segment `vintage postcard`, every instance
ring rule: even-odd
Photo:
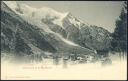
[[[126,80],[127,78],[127,1],[1,1],[1,44],[1,79],[4,80]]]

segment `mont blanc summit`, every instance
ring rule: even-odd
[[[69,12],[62,13],[55,10],[51,8],[46,7],[38,8],[39,9],[35,8],[29,6],[25,4],[20,4],[14,1],[3,1],[2,4],[1,8],[2,22],[1,20],[2,25],[1,38],[2,52],[8,52],[16,54],[18,56],[26,56],[31,57],[35,55],[40,55],[40,57],[44,56],[47,52],[53,53],[53,56],[57,54],[58,56],[69,55],[69,56],[73,54],[80,56],[87,55],[93,55],[93,56],[97,55],[98,50],[99,51],[105,50],[107,51],[110,47],[110,45],[111,37],[109,32],[101,27],[96,27],[98,26],[88,24],[74,16]]]

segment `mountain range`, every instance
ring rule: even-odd
[[[25,4],[21,4],[17,3],[14,1],[2,1],[1,4],[1,52],[14,54],[17,56],[25,56],[38,55],[38,54],[42,55],[48,52],[55,54],[64,54],[68,55],[72,54],[89,55],[96,55],[98,51],[107,50],[110,48],[111,44],[110,44],[112,37],[110,36],[110,32],[101,27],[96,27],[98,26],[88,24],[72,15],[70,12],[62,13],[56,11],[51,8],[45,7],[39,8],[41,9],[33,8]]]

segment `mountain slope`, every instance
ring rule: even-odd
[[[66,39],[71,41],[83,47],[85,47],[94,50],[109,50],[110,46],[111,46],[110,44],[111,38],[110,33],[106,30],[100,27],[89,25],[89,24],[84,22],[79,19],[78,19],[72,15],[72,14],[68,12],[69,13],[61,13],[54,10],[50,8],[44,7],[43,7],[39,9],[33,8],[29,6],[24,4],[12,3],[6,2],[11,9],[26,21],[34,25],[38,26],[38,27],[48,31],[57,33],[61,35]],[[42,27],[45,25],[47,25],[47,27]],[[12,4],[14,5],[9,5]]]
[[[3,48],[1,49],[4,50],[5,50],[5,45],[9,50],[7,51],[11,51],[11,47],[12,48],[19,53],[19,52],[23,52],[28,54],[30,54],[26,52],[31,51],[31,47],[28,45],[29,43],[32,44],[40,49],[47,51],[51,51],[52,52],[56,50],[43,38],[43,34],[39,33],[41,31],[35,28],[38,28],[34,26],[30,24],[29,24],[26,22],[16,14],[7,7],[6,4],[2,3],[1,8],[2,9],[1,14],[2,15],[1,20],[1,39],[2,37],[1,41],[2,41],[1,43]],[[19,48],[17,47],[18,45],[19,47]],[[27,47],[24,47],[25,46]]]
[[[93,50],[88,49],[81,46],[72,42],[71,41],[64,38],[60,35],[59,34],[54,32],[45,24],[44,23],[40,24],[37,23],[36,25],[31,23],[32,22],[27,22],[24,18],[15,12],[3,2],[2,1],[1,10],[1,17],[2,15],[1,22],[1,46],[2,52],[6,52],[13,53],[19,56],[22,56],[40,54],[47,52],[58,53],[58,54],[61,53],[72,54],[70,53],[85,54],[95,54],[95,51]]]

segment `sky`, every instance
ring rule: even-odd
[[[115,27],[115,23],[116,19],[118,19],[119,16],[121,11],[122,5],[122,1],[16,1],[19,3],[23,3],[29,5],[29,6],[38,8],[45,7],[49,7],[59,12],[66,13],[64,12],[69,12],[77,18],[80,19],[85,22],[90,23],[88,24],[99,26],[104,28],[111,32],[113,32]]]

